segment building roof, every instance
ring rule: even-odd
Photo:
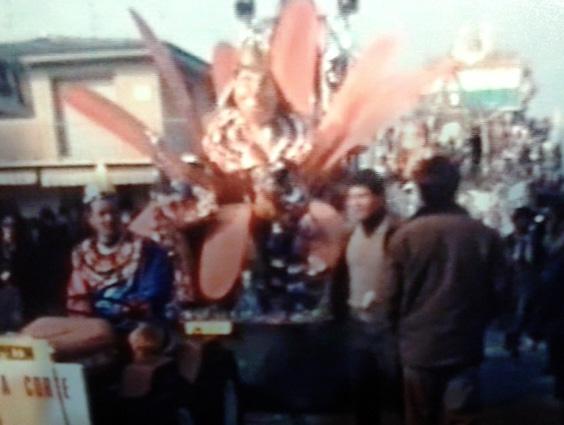
[[[194,71],[201,74],[205,73],[209,67],[209,64],[200,58],[190,53],[189,53],[173,44],[167,42],[166,45],[172,52],[174,56],[177,60],[183,67]]]
[[[97,54],[98,57],[103,57],[105,53],[136,51],[141,53],[148,54],[142,41],[134,39],[83,38],[75,37],[45,37],[28,40],[8,43],[0,43],[0,62],[16,63],[21,61],[27,57],[43,57],[47,58],[51,57],[90,54]],[[198,57],[181,49],[170,43],[165,43],[173,52],[175,56],[185,64],[194,68],[195,72],[204,71],[207,67],[207,63]]]
[[[17,61],[25,56],[54,55],[85,52],[99,52],[111,50],[120,50],[143,49],[142,41],[132,40],[105,39],[91,38],[57,37],[44,37],[23,41],[0,44],[0,60],[11,62]]]
[[[128,39],[86,38],[70,37],[45,37],[28,40],[8,43],[0,43],[0,116],[25,116],[26,110],[23,104],[20,85],[21,81],[20,75],[25,74],[24,65],[38,66],[36,65],[55,64],[82,61],[106,61],[114,59],[144,59],[149,57],[149,53],[142,40]],[[170,43],[163,43],[169,48],[180,67],[187,75],[201,77],[206,75],[209,65],[202,59]],[[2,87],[11,86],[8,95],[2,92]]]

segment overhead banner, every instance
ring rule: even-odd
[[[523,82],[524,76],[524,71],[521,67],[516,66],[512,67],[497,67],[469,68],[458,71],[457,76],[461,86],[464,91],[478,91],[508,89],[518,89]]]
[[[465,107],[472,109],[480,109],[493,110],[497,109],[514,110],[519,110],[522,106],[522,97],[521,88],[525,81],[523,68],[517,66],[513,67],[501,67],[495,68],[489,67],[464,69],[458,72],[458,80],[460,84],[462,97],[462,102]]]
[[[21,337],[23,338],[0,338],[0,425],[91,425],[82,366],[77,364],[65,364],[55,363],[50,360],[50,348],[45,342]]]

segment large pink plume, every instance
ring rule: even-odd
[[[309,167],[317,168],[336,147],[337,143],[343,139],[350,128],[351,124],[365,104],[370,102],[370,99],[374,98],[373,94],[378,88],[382,89],[382,83],[390,73],[391,64],[396,52],[398,43],[395,38],[387,37],[378,40],[368,47],[349,71],[341,87],[334,96],[327,112],[319,126],[314,142],[315,143],[314,156],[308,162]]]
[[[316,70],[319,57],[319,51],[321,32],[322,27],[319,21],[315,7],[311,0],[291,0],[284,8],[274,32],[271,49],[271,69],[276,80],[286,99],[298,113],[308,116],[312,114],[314,103]]]
[[[206,184],[207,179],[197,171],[186,167],[177,156],[166,151],[163,147],[157,146],[151,136],[150,130],[139,120],[121,107],[110,100],[84,87],[74,86],[63,90],[63,98],[69,105],[88,118],[143,154],[151,157],[157,167],[163,171],[170,178],[174,180],[181,180],[192,179],[195,183]]]
[[[110,100],[99,94],[84,87],[78,86],[63,89],[63,99],[73,108],[130,145],[144,155],[151,155],[151,151],[148,147],[148,130],[144,124],[138,119]]]
[[[345,222],[341,214],[328,204],[314,199],[310,204],[309,209],[309,213],[314,223],[316,231],[310,241],[310,256],[314,256],[322,260],[327,268],[332,269],[336,266],[338,261],[341,257],[347,232]]]
[[[335,95],[325,116],[319,126],[315,138],[315,156],[309,159],[305,167],[309,170],[329,170],[352,149],[369,144],[377,129],[406,112],[416,104],[425,87],[441,76],[451,71],[454,67],[450,62],[440,64],[429,69],[406,73],[394,73],[391,66],[399,45],[397,38],[387,37],[376,41],[365,50],[350,70],[342,86]]]
[[[336,146],[330,157],[323,163],[323,169],[328,170],[347,154],[351,150],[359,146],[367,146],[372,142],[372,138],[377,130],[402,114],[407,112],[417,103],[425,88],[439,78],[452,71],[453,66],[450,60],[428,69],[421,70],[389,77],[381,82],[379,86],[372,87],[364,102],[360,104],[353,115],[349,117],[350,123],[346,133]]]
[[[182,73],[179,69],[168,47],[161,43],[147,24],[134,10],[130,10],[131,14],[143,38],[144,42],[152,57],[162,78],[168,87],[178,113],[180,113],[185,123],[185,131],[189,144],[189,150],[193,153],[198,155],[202,153],[200,141],[202,136],[201,120],[196,107],[192,99]]]
[[[242,266],[246,258],[251,232],[250,224],[252,215],[251,204],[231,204],[222,206],[217,215],[214,225],[207,227],[205,241],[203,246],[198,269],[199,285],[201,292],[205,299],[212,300],[219,300],[230,294],[239,278]]]
[[[236,48],[227,43],[220,43],[214,48],[212,63],[212,79],[216,96],[216,99],[220,97],[226,88],[233,79],[238,65],[239,56]]]

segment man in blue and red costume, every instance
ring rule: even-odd
[[[131,330],[138,321],[154,321],[159,322],[165,319],[166,307],[171,298],[173,277],[173,267],[167,253],[152,242],[133,235],[125,230],[120,221],[117,195],[110,192],[99,192],[85,197],[88,222],[93,231],[94,236],[85,240],[74,249],[72,256],[73,269],[67,292],[67,309],[69,314],[107,319],[116,329],[123,331]]]

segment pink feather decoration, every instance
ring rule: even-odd
[[[148,134],[149,129],[138,119],[110,100],[99,94],[86,88],[78,86],[75,86],[64,89],[62,95],[64,100],[72,107],[89,118],[97,124],[109,131],[130,145],[144,155],[152,155],[152,150]]]
[[[322,26],[319,21],[315,7],[311,0],[292,0],[284,7],[274,33],[271,49],[271,67],[273,75],[286,99],[298,113],[308,116],[312,115],[314,103],[316,70],[319,56],[320,35]]]
[[[139,120],[121,107],[110,100],[84,87],[77,86],[63,90],[63,99],[72,107],[134,148],[143,154],[151,157],[155,164],[173,180],[190,181],[198,184],[209,185],[209,178],[197,170],[186,166],[177,155],[171,153],[153,143],[150,130]]]
[[[326,114],[323,118],[316,132],[314,140],[314,148],[312,156],[308,159],[306,169],[316,170],[327,158],[330,153],[336,149],[336,144],[343,139],[350,128],[352,122],[369,99],[374,98],[373,92],[382,89],[382,82],[390,72],[391,64],[396,52],[398,43],[395,39],[390,37],[377,40],[362,54],[347,74],[344,82],[333,98]]]
[[[202,136],[201,120],[187,87],[182,73],[178,68],[174,59],[169,49],[161,43],[147,24],[134,10],[130,10],[132,16],[143,38],[144,42],[152,57],[162,78],[169,89],[178,113],[182,115],[185,125],[186,135],[188,139],[191,153],[198,155],[202,152],[200,141]]]
[[[206,237],[202,248],[198,270],[199,284],[202,296],[208,300],[220,300],[230,294],[238,280],[247,254],[251,237],[250,225],[252,216],[252,207],[248,204],[230,204],[222,206],[218,212],[214,224],[206,228]]]
[[[328,171],[352,149],[370,144],[369,139],[379,127],[406,112],[415,105],[424,87],[440,76],[452,70],[452,65],[448,63],[441,64],[431,69],[402,74],[392,73],[391,66],[399,45],[398,39],[387,37],[378,40],[369,46],[358,59],[346,76],[344,83],[335,95],[328,110],[316,132],[314,154],[307,160],[306,171],[312,172],[319,170]]]
[[[314,223],[316,230],[312,239],[309,243],[310,256],[314,256],[322,260],[328,269],[333,269],[341,256],[344,248],[347,235],[346,226],[345,222],[341,214],[330,205],[322,201],[314,200],[309,204],[309,213]]]
[[[238,52],[236,48],[227,43],[220,43],[214,48],[212,63],[212,79],[217,99],[221,96],[225,89],[234,77],[238,64]]]
[[[390,77],[380,82],[379,86],[373,87],[370,93],[359,106],[354,115],[349,117],[350,124],[345,135],[335,147],[332,153],[323,165],[323,170],[328,170],[340,160],[351,150],[361,146],[367,146],[372,142],[371,138],[375,134],[376,130],[395,118],[408,111],[417,103],[425,87],[440,77],[452,71],[453,67],[451,63],[447,61],[427,70],[422,70]]]

